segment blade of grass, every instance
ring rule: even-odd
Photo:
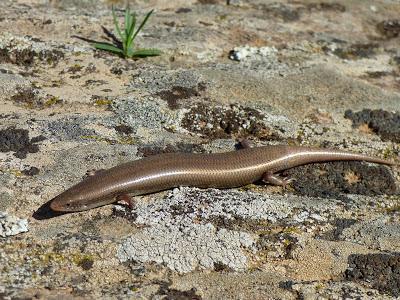
[[[128,20],[128,23],[126,25],[127,38],[129,38],[132,34],[132,32],[135,26],[135,15],[134,13],[130,13]]]
[[[136,17],[135,13],[132,13],[131,18],[131,22],[128,34],[127,41],[127,49],[133,48],[133,34],[136,24]]]
[[[118,34],[121,39],[122,40],[123,40],[123,36],[119,26],[117,18],[115,12],[114,6],[112,6],[112,13],[114,24],[115,27]]]
[[[158,49],[138,49],[140,50],[133,51],[131,55],[131,57],[140,57],[153,56],[157,56],[161,54],[161,51]]]
[[[133,41],[137,35],[145,24],[150,16],[153,12],[155,10],[150,10],[152,11],[148,12],[144,19],[136,31],[132,38]]]
[[[134,50],[134,39],[142,29],[148,20],[150,16],[154,10],[149,11],[146,15],[137,29],[135,30],[137,19],[135,12],[131,12],[129,6],[125,9],[124,23],[122,28],[119,23],[115,11],[114,6],[112,6],[112,13],[114,25],[119,37],[121,40],[121,46],[119,41],[114,39],[116,43],[115,45],[108,43],[91,43],[95,48],[108,51],[119,54],[125,58],[138,57],[155,56],[161,54],[161,51],[157,49],[142,49]]]
[[[92,43],[93,46],[97,49],[105,50],[110,51],[116,53],[122,54],[123,52],[123,50],[114,46],[114,45],[106,43]]]
[[[130,16],[131,18],[130,8],[128,7],[130,6],[126,7],[125,11],[125,15],[124,32],[125,36],[124,37],[126,41],[128,38],[129,29],[130,29],[129,27],[131,23]]]
[[[126,52],[127,57],[132,58],[133,52],[134,54],[134,49],[131,47],[127,49],[127,54]]]

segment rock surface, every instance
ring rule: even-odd
[[[49,211],[49,200],[80,180],[88,170],[107,168],[131,160],[165,152],[221,152],[234,150],[238,139],[246,138],[256,145],[283,144],[328,147],[364,153],[399,162],[400,94],[400,3],[396,0],[333,1],[205,0],[176,1],[154,0],[128,1],[140,20],[151,9],[156,9],[137,39],[137,47],[162,49],[162,56],[127,60],[92,47],[90,41],[105,41],[107,37],[101,26],[114,33],[111,5],[116,5],[118,17],[122,20],[126,1],[96,0],[2,0],[0,6],[0,212],[0,299],[7,299],[300,299],[392,299],[400,296],[400,223],[399,168],[355,162],[342,162],[307,165],[282,172],[296,180],[284,188],[257,183],[235,189],[223,190],[184,187],[135,198],[136,204],[132,210],[116,204],[74,214],[59,214]]]
[[[28,230],[28,223],[27,219],[20,219],[14,216],[11,216],[6,213],[2,212],[0,212],[0,237],[4,238],[10,236],[16,235],[20,233],[27,232]]]

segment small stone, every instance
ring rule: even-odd
[[[4,237],[11,236],[24,232],[28,232],[28,223],[27,219],[20,219],[14,216],[7,215],[9,214],[5,212],[0,212],[0,237]]]
[[[231,50],[229,54],[229,58],[232,60],[239,61],[246,59],[246,58],[251,59],[257,59],[265,57],[272,57],[276,54],[277,50],[275,47],[251,47],[247,45],[246,46],[236,47],[232,50]]]

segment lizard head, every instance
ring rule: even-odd
[[[91,177],[88,178],[73,186],[57,196],[52,199],[50,203],[50,207],[53,211],[62,212],[75,212],[82,211],[94,208],[115,202],[115,200],[112,193],[108,192],[95,184]]]

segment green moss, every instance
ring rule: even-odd
[[[302,142],[304,138],[305,134],[305,133],[303,129],[301,129],[297,131],[296,139],[298,142]]]
[[[118,139],[118,144],[128,145],[132,145],[136,143],[136,140],[135,142],[134,138],[127,136],[129,137],[122,137]]]
[[[287,142],[289,146],[298,146],[298,141],[293,139],[288,139]]]
[[[94,258],[92,255],[88,254],[78,253],[76,253],[72,255],[72,262],[76,265],[80,267],[84,270],[88,270],[91,269],[94,263]]]
[[[112,104],[112,100],[104,99],[98,99],[94,101],[94,105],[99,106],[108,106]]]
[[[291,226],[293,227],[285,227],[282,231],[283,233],[292,234],[300,234],[301,232],[301,230],[299,228],[295,227]]]
[[[177,131],[177,127],[175,125],[171,125],[169,126],[165,126],[165,128],[168,132],[169,131],[173,133],[176,133]]]
[[[223,21],[227,20],[228,16],[225,14],[223,15],[221,15],[217,16],[217,20],[222,21]]]
[[[60,97],[55,96],[50,97],[49,99],[44,102],[44,106],[49,107],[53,105],[61,102],[62,101],[58,98]]]
[[[31,84],[32,88],[36,89],[40,89],[41,88],[40,84],[36,81],[32,81]]]
[[[65,258],[61,253],[55,252],[42,252],[38,251],[35,253],[38,258],[39,258],[40,261],[46,265],[47,265],[50,263],[54,263],[54,262],[58,263],[65,262]]]
[[[32,258],[32,262],[33,266],[39,269],[50,264],[60,264],[71,263],[75,265],[80,267],[85,270],[91,269],[94,263],[94,259],[93,255],[84,253],[78,252],[67,254],[63,254],[59,252],[45,252],[43,248],[38,250],[35,250],[28,256]]]
[[[390,146],[386,147],[386,148],[382,150],[382,154],[384,159],[389,159],[395,157],[396,157],[396,152],[394,148],[392,147],[394,146]]]
[[[400,213],[400,196],[398,195],[394,195],[389,198],[394,201],[394,204],[390,207],[388,207],[384,208],[385,213],[390,214],[395,214]]]
[[[23,176],[23,174],[20,170],[16,169],[0,169],[0,173],[1,172],[5,174],[9,174],[13,175],[17,177],[19,177]]]
[[[400,204],[398,204],[396,205],[386,209],[386,213],[391,214],[400,212]]]
[[[239,191],[247,191],[256,189],[258,186],[254,184],[251,183],[239,188]]]
[[[60,79],[58,80],[53,80],[50,82],[51,83],[46,86],[50,87],[61,87],[64,82],[62,82],[64,81]]]
[[[74,64],[74,65],[68,68],[68,72],[75,73],[81,71],[83,68],[84,67],[78,64]]]

